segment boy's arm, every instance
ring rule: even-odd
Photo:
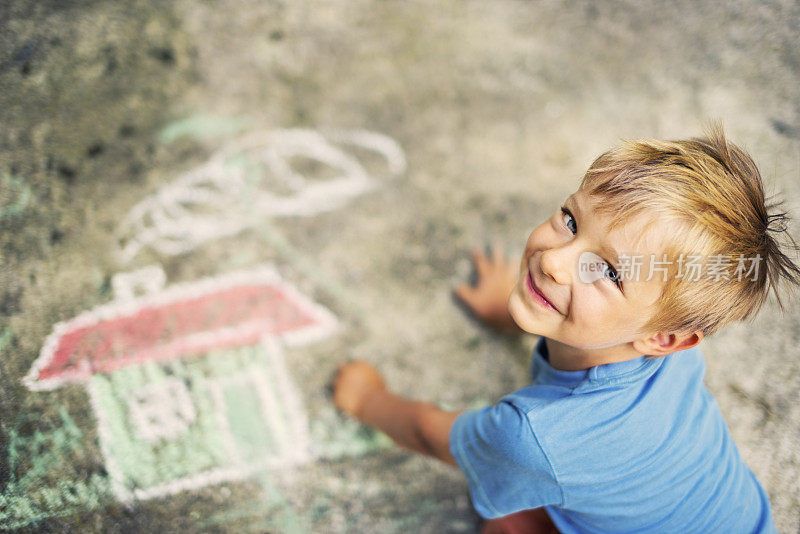
[[[459,413],[445,411],[432,404],[406,399],[387,390],[383,379],[373,366],[363,361],[357,361],[341,365],[334,381],[334,402],[337,407],[368,425],[379,429],[388,435],[401,446],[416,452],[432,456],[452,465],[457,465],[449,450],[449,436],[452,425]]]
[[[470,310],[477,317],[483,322],[499,330],[521,332],[509,312],[507,306],[508,300],[516,284],[519,273],[519,266],[508,262],[505,257],[502,247],[494,245],[491,258],[478,248],[472,250],[472,257],[478,279],[475,287],[468,284],[462,284],[455,288],[454,293]]]
[[[413,451],[432,456],[452,465],[457,465],[449,451],[449,436],[452,425],[459,413],[445,411],[432,404],[406,399],[387,390],[383,379],[375,368],[366,362],[351,362],[340,367],[334,382],[334,402],[337,407],[368,425],[376,427],[391,437],[400,445]],[[479,249],[474,249],[472,254],[479,281],[475,288],[465,283],[455,289],[455,293],[479,319],[495,328],[520,332],[507,309],[507,301],[517,281],[517,268],[506,260],[501,247],[495,246],[491,259]]]

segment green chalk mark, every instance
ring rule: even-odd
[[[221,524],[228,524],[238,520],[250,520],[249,527],[259,531],[289,533],[299,532],[304,533],[311,532],[311,528],[306,526],[304,521],[291,509],[287,510],[286,500],[278,502],[273,495],[271,499],[263,499],[252,506],[219,513],[212,516],[203,521],[200,526],[205,527],[210,527]]]
[[[266,473],[262,473],[259,477],[259,481],[262,488],[262,496],[266,502],[269,502],[278,508],[279,512],[272,522],[278,527],[279,531],[288,534],[304,534],[312,531],[306,518],[302,517],[297,513],[289,502],[266,475]]]
[[[276,449],[273,432],[264,419],[256,390],[248,382],[228,381],[231,376],[259,374],[268,377],[272,374],[268,356],[261,345],[231,350],[215,351],[192,360],[163,363],[148,362],[139,366],[120,369],[107,376],[97,375],[92,377],[92,385],[105,416],[108,429],[107,448],[123,478],[120,482],[132,489],[145,489],[219,467],[229,467],[236,459],[230,458],[223,440],[226,431],[220,427],[219,414],[220,409],[237,448],[246,464],[258,460]],[[169,402],[152,405],[147,400],[162,384],[171,386],[159,394],[178,394],[174,390],[176,378],[190,397],[194,415],[191,421],[185,421],[179,413],[172,414],[168,411],[176,408]],[[137,403],[149,415],[149,427],[158,433],[154,439],[142,434],[138,425],[132,418],[132,403]],[[217,406],[212,388],[220,388],[222,393],[221,406]],[[278,416],[285,420],[287,415],[279,405],[281,412]]]
[[[56,487],[42,487],[23,490],[10,483],[4,493],[0,495],[0,529],[7,530],[25,527],[35,522],[49,518],[67,516],[100,508],[112,498],[107,478],[93,474],[86,483],[79,481],[59,481]]]
[[[14,335],[12,330],[10,327],[6,327],[2,334],[0,334],[0,354],[12,340]]]
[[[229,168],[242,168],[247,169],[251,168],[255,166],[255,162],[249,157],[245,154],[237,154],[230,157],[223,163],[224,167]]]
[[[31,196],[31,188],[19,178],[10,174],[0,171],[0,219],[16,216],[24,210],[30,202]]]
[[[187,369],[187,374],[194,385],[193,398],[197,412],[197,418],[195,422],[197,429],[198,436],[207,436],[204,446],[209,456],[209,463],[218,466],[227,465],[230,461],[229,455],[225,448],[220,432],[218,420],[214,415],[216,409],[213,399],[202,374],[194,369]]]
[[[115,371],[109,378],[98,374],[91,378],[106,415],[110,436],[107,445],[124,478],[123,484],[132,488],[147,488],[229,464],[229,460],[225,453],[213,404],[208,401],[209,393],[204,384],[205,377],[186,373],[186,366],[173,364],[166,365],[149,362],[139,367],[129,367]],[[130,403],[135,396],[150,392],[170,376],[178,379],[187,385],[188,394],[195,414],[193,421],[183,421],[179,414],[166,413],[162,423],[167,430],[153,440],[147,440],[131,418]],[[160,407],[164,410],[174,409],[171,405]]]
[[[0,497],[0,529],[20,528],[49,517],[63,516],[101,507],[101,503],[111,500],[108,479],[97,474],[91,475],[88,481],[69,481],[64,478],[66,468],[71,467],[69,455],[83,449],[83,435],[64,407],[60,406],[58,410],[59,421],[53,424],[53,428],[38,429],[27,435],[23,435],[20,430],[24,425],[41,423],[38,417],[22,411],[8,435],[9,439],[7,450],[10,479]],[[57,474],[58,480],[52,481]]]
[[[240,372],[252,362],[260,362],[257,351],[262,350],[258,345],[253,347],[246,347],[230,350],[215,351],[210,353],[202,362],[206,371],[210,377],[218,377],[230,375]]]
[[[333,460],[363,455],[393,446],[393,441],[386,435],[374,429],[365,426],[352,419],[342,416],[331,407],[326,405],[321,411],[318,417],[310,423],[312,440],[316,456],[326,459]]]
[[[117,392],[125,392],[123,377],[132,377],[137,369],[130,367],[120,370],[108,377],[101,375],[95,375],[90,378],[97,398],[104,412],[108,432],[111,437],[110,442],[106,444],[109,452],[115,459],[122,473],[124,480],[117,481],[128,487],[132,485],[132,481],[127,478],[130,473],[137,473],[140,479],[156,479],[156,474],[153,468],[154,458],[151,452],[138,445],[132,440],[126,439],[130,432],[128,421],[129,415],[123,399],[117,396]]]
[[[335,460],[350,457],[361,456],[394,446],[393,440],[385,434],[377,430],[363,425],[352,419],[339,414],[335,409],[326,405],[320,412],[317,418],[310,423],[312,440],[316,456],[330,460]],[[478,409],[491,404],[487,399],[475,399],[468,404],[467,409]],[[454,411],[459,408],[440,403],[443,409]]]
[[[277,454],[277,444],[269,429],[264,422],[262,414],[255,408],[259,407],[259,400],[255,391],[249,387],[235,384],[225,389],[224,394],[226,413],[230,428],[236,442],[238,451],[242,454],[242,459],[247,463],[257,460],[261,457]]]
[[[19,421],[16,426],[9,431],[8,462],[11,475],[11,481],[22,487],[34,486],[30,483],[38,480],[54,470],[53,468],[68,454],[82,447],[82,434],[68,414],[62,405],[58,410],[61,426],[46,432],[36,430],[31,436],[21,436],[18,429],[25,420]],[[29,464],[28,468],[22,477],[17,478],[17,472],[23,459],[27,459]]]
[[[132,374],[136,373],[140,373],[141,383],[145,385],[155,385],[162,381],[165,377],[165,371],[160,367],[158,363],[151,361],[147,361],[137,366],[131,366],[132,369],[135,369]]]
[[[182,137],[191,137],[198,140],[202,140],[217,137],[233,135],[241,132],[249,127],[250,121],[242,118],[228,118],[209,115],[197,114],[170,123],[161,130],[156,138],[163,144],[169,144]]]
[[[204,528],[240,520],[251,520],[250,529],[256,528],[260,531],[276,531],[287,534],[298,534],[312,532],[311,526],[307,518],[301,516],[294,509],[291,504],[275,485],[267,469],[263,469],[258,472],[256,477],[262,489],[261,493],[251,505],[216,514],[208,518],[201,524]]]

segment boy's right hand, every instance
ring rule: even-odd
[[[333,382],[333,396],[334,404],[341,410],[361,420],[363,405],[368,396],[375,391],[381,391],[386,389],[385,383],[382,377],[375,367],[365,361],[354,361],[343,364],[339,367]]]
[[[518,266],[507,261],[501,246],[495,245],[490,259],[480,248],[473,248],[472,257],[478,278],[476,287],[466,284],[462,284],[455,288],[454,293],[471,310],[473,314],[487,324],[499,330],[519,330],[508,311],[507,304],[509,297],[517,283],[518,275]]]

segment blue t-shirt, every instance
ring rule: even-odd
[[[560,532],[701,532],[705,533],[776,532],[767,496],[751,470],[743,462],[712,395],[703,384],[705,364],[700,350],[690,349],[656,359],[639,358],[578,371],[561,371],[549,366],[544,337],[535,348],[532,365],[533,384],[503,398],[497,405],[461,414],[454,422],[450,435],[450,451],[467,478],[473,503],[480,516],[492,518],[531,508],[544,507]]]

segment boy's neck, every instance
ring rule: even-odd
[[[545,338],[548,352],[548,358],[550,366],[556,369],[566,371],[574,371],[585,370],[600,365],[630,360],[643,355],[634,349],[632,343],[626,343],[610,347],[594,349],[581,349],[555,341],[549,338]]]

